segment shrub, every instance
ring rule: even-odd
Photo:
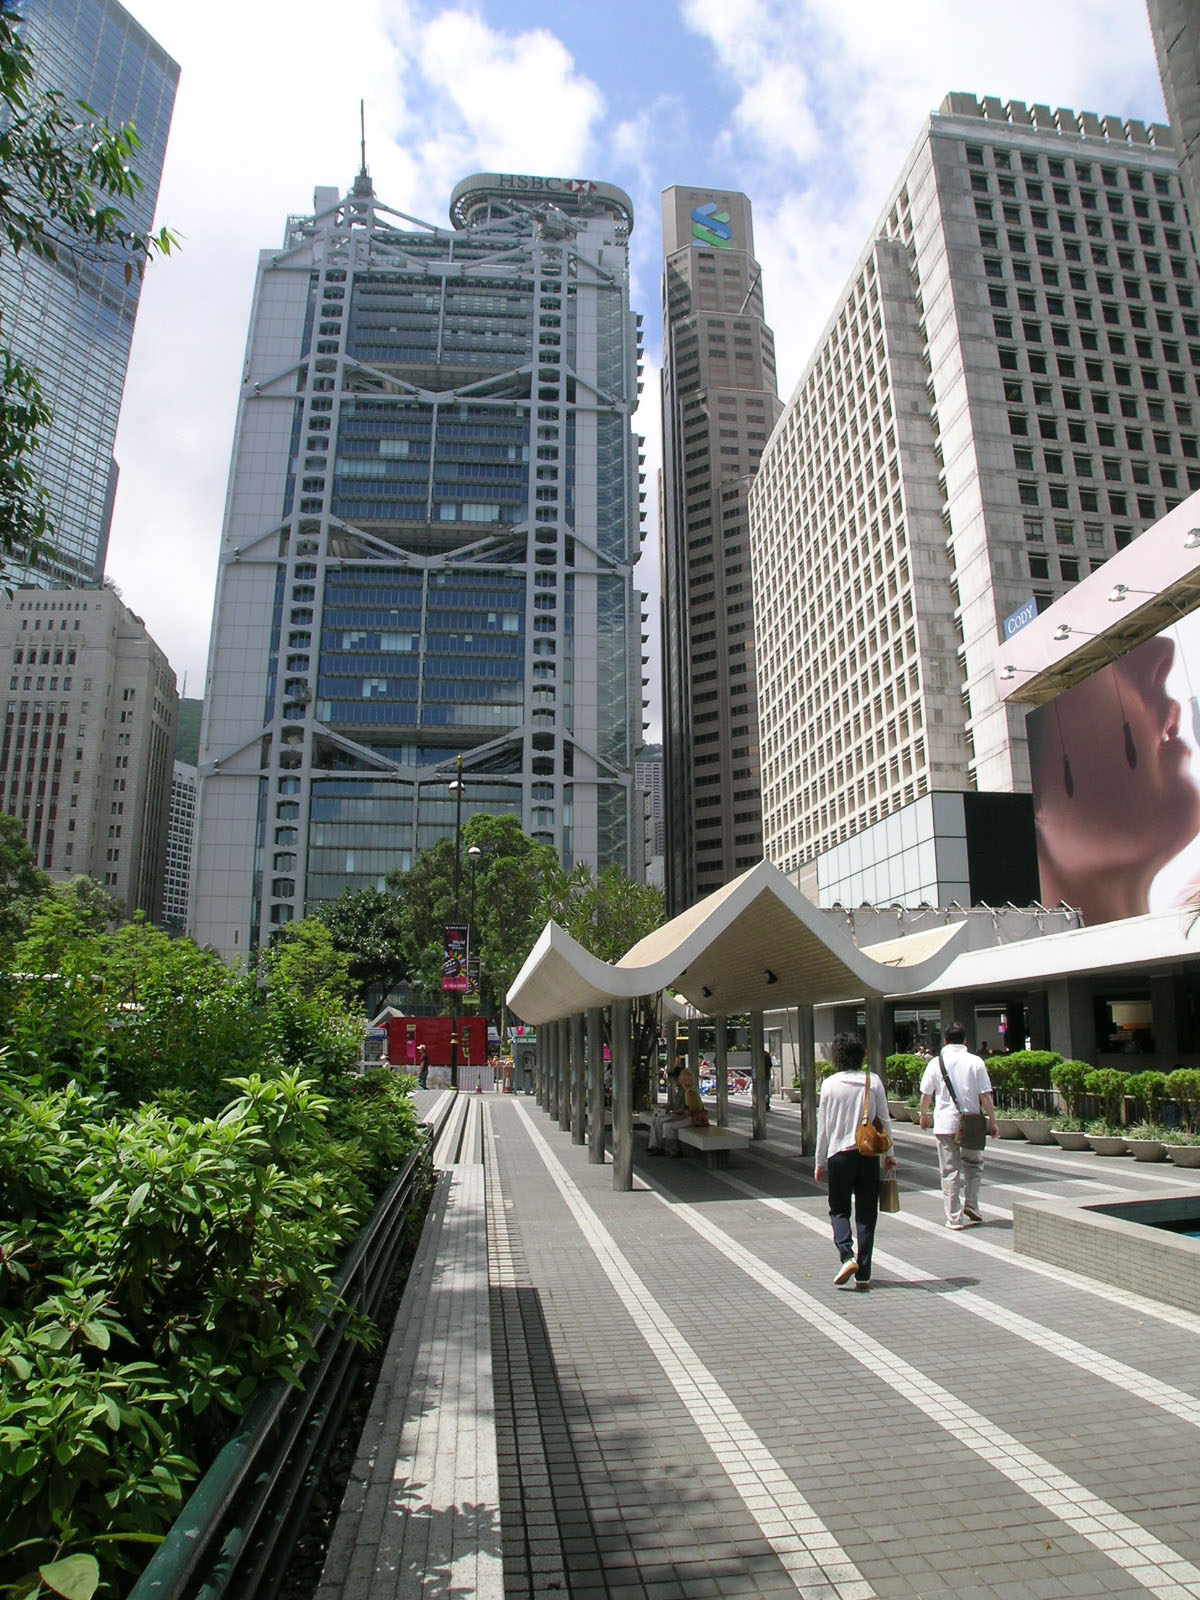
[[[1185,1117],[1189,1131],[1194,1133],[1200,1130],[1200,1070],[1178,1068],[1166,1076],[1166,1094],[1178,1104]]]
[[[1081,1104],[1085,1089],[1085,1079],[1092,1069],[1088,1063],[1074,1059],[1059,1060],[1050,1070],[1050,1081],[1062,1099],[1068,1117],[1077,1118],[1081,1115]]]
[[[1129,1074],[1112,1068],[1102,1068],[1088,1072],[1084,1080],[1084,1091],[1099,1100],[1102,1110],[1102,1118],[1106,1128],[1116,1128],[1122,1125],[1125,1092]]]
[[[1146,1071],[1129,1075],[1125,1088],[1126,1094],[1135,1100],[1139,1113],[1144,1113],[1147,1121],[1156,1123],[1162,1102],[1167,1092],[1167,1076],[1159,1071]]]
[[[927,1063],[924,1058],[910,1053],[894,1053],[887,1057],[885,1063],[885,1087],[890,1094],[901,1098],[915,1092],[918,1088]]]
[[[1004,1058],[991,1058],[988,1063],[989,1073],[997,1059],[1004,1059],[1014,1072],[1014,1086],[1026,1095],[1033,1090],[1048,1090],[1051,1085],[1051,1071],[1063,1059],[1057,1052],[1042,1050],[1022,1050],[1011,1052]]]

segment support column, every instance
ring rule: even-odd
[[[1050,1048],[1066,1059],[1079,1059],[1094,1063],[1096,1052],[1096,1033],[1090,981],[1082,977],[1049,981],[1047,987],[1050,1033]]]
[[[945,1034],[947,1029],[953,1021],[958,1020],[956,1008],[957,1000],[956,995],[944,995],[939,997],[939,1026],[940,1034],[939,1045],[945,1041]]]
[[[611,1049],[613,1080],[613,1186],[615,1191],[631,1191],[633,1186],[632,1080],[631,1003],[627,1000],[615,1000],[611,1008]]]
[[[750,1036],[752,1103],[752,1139],[766,1140],[766,1071],[764,1063],[765,1045],[764,1017],[761,1011],[750,1012]]]
[[[870,1070],[883,1080],[884,1076],[885,1045],[884,1040],[884,1023],[885,1003],[882,997],[868,996],[865,1002],[867,1062]]]
[[[687,1066],[694,1084],[699,1092],[699,1033],[700,1025],[698,1019],[692,1018],[686,1023],[687,1035]]]
[[[586,1013],[589,1098],[588,1132],[589,1164],[603,1164],[605,1156],[605,1126],[603,1036],[603,1011],[595,1007]]]
[[[800,1082],[802,1133],[801,1151],[804,1156],[814,1156],[816,1145],[817,1099],[815,1059],[814,1007],[810,1004],[798,1004],[797,1009],[797,1066]]]
[[[585,1097],[584,1036],[584,1015],[576,1012],[570,1020],[571,1086],[571,1121],[572,1143],[581,1146],[585,1141],[585,1131],[587,1116]]]
[[[727,1020],[725,1016],[718,1016],[715,1021],[715,1035],[717,1120],[718,1125],[723,1127],[728,1125],[728,1047]]]
[[[670,1079],[670,1070],[675,1064],[678,1045],[678,1022],[671,1018],[665,1025],[667,1082],[666,1090],[669,1103]],[[657,1105],[659,1097],[657,1062],[652,1077],[652,1090],[651,1103]]]
[[[1151,1020],[1156,1068],[1162,1071],[1171,1071],[1180,1054],[1178,1039],[1178,1015],[1179,983],[1174,975],[1170,973],[1150,976]]]
[[[548,1024],[540,1023],[536,1027],[534,1069],[535,1098],[538,1109],[546,1110],[547,1084]]]
[[[546,1109],[551,1119],[558,1119],[558,1089],[559,1083],[558,1060],[558,1022],[549,1022],[545,1025],[547,1036],[547,1098]]]
[[[571,1127],[571,1072],[570,1049],[570,1025],[568,1020],[562,1019],[556,1025],[558,1036],[559,1093],[558,1106],[558,1118],[559,1126],[562,1131],[569,1131]]]

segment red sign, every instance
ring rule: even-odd
[[[443,992],[467,992],[469,988],[468,965],[468,928],[464,925],[446,925],[444,933],[444,953],[442,986]]]

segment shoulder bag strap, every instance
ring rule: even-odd
[[[945,1065],[942,1052],[939,1052],[938,1060],[944,1082],[956,1109],[961,1115],[961,1107]]]
[[[865,1075],[862,1113],[860,1121],[864,1126],[871,1122],[870,1112],[871,1073],[869,1066],[864,1066]]]

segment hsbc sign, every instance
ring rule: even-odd
[[[497,178],[497,186],[504,189],[520,189],[544,192],[561,192],[575,194],[591,194],[597,192],[597,186],[594,182],[587,180],[522,175],[500,174]]]

